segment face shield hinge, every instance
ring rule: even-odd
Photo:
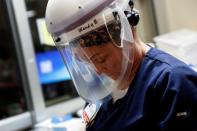
[[[59,43],[61,40],[60,36],[59,38],[58,36],[55,40],[56,43]]]

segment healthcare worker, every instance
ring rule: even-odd
[[[136,32],[136,27],[139,20],[139,13],[133,7],[133,2],[128,0],[49,0],[46,11],[46,22],[48,30],[53,38],[56,46],[61,54],[64,61],[68,69],[79,95],[88,103],[84,109],[83,118],[86,123],[86,129],[90,131],[118,130],[119,131],[142,131],[140,130],[163,131],[188,131],[197,130],[197,73],[195,72],[182,62],[164,52],[148,46],[139,39]]]

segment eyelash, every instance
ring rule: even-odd
[[[102,64],[106,61],[107,57],[107,55],[100,55],[92,61],[95,63]]]

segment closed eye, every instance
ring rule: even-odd
[[[94,63],[96,63],[101,64],[105,62],[107,58],[107,55],[103,54],[96,53],[95,55],[94,53],[94,55],[90,57],[90,60]]]

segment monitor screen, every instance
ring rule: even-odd
[[[71,79],[66,67],[58,51],[56,50],[51,50],[53,51],[49,51],[40,53],[36,53],[36,60],[39,76],[39,77],[41,84],[46,84],[55,83]]]

